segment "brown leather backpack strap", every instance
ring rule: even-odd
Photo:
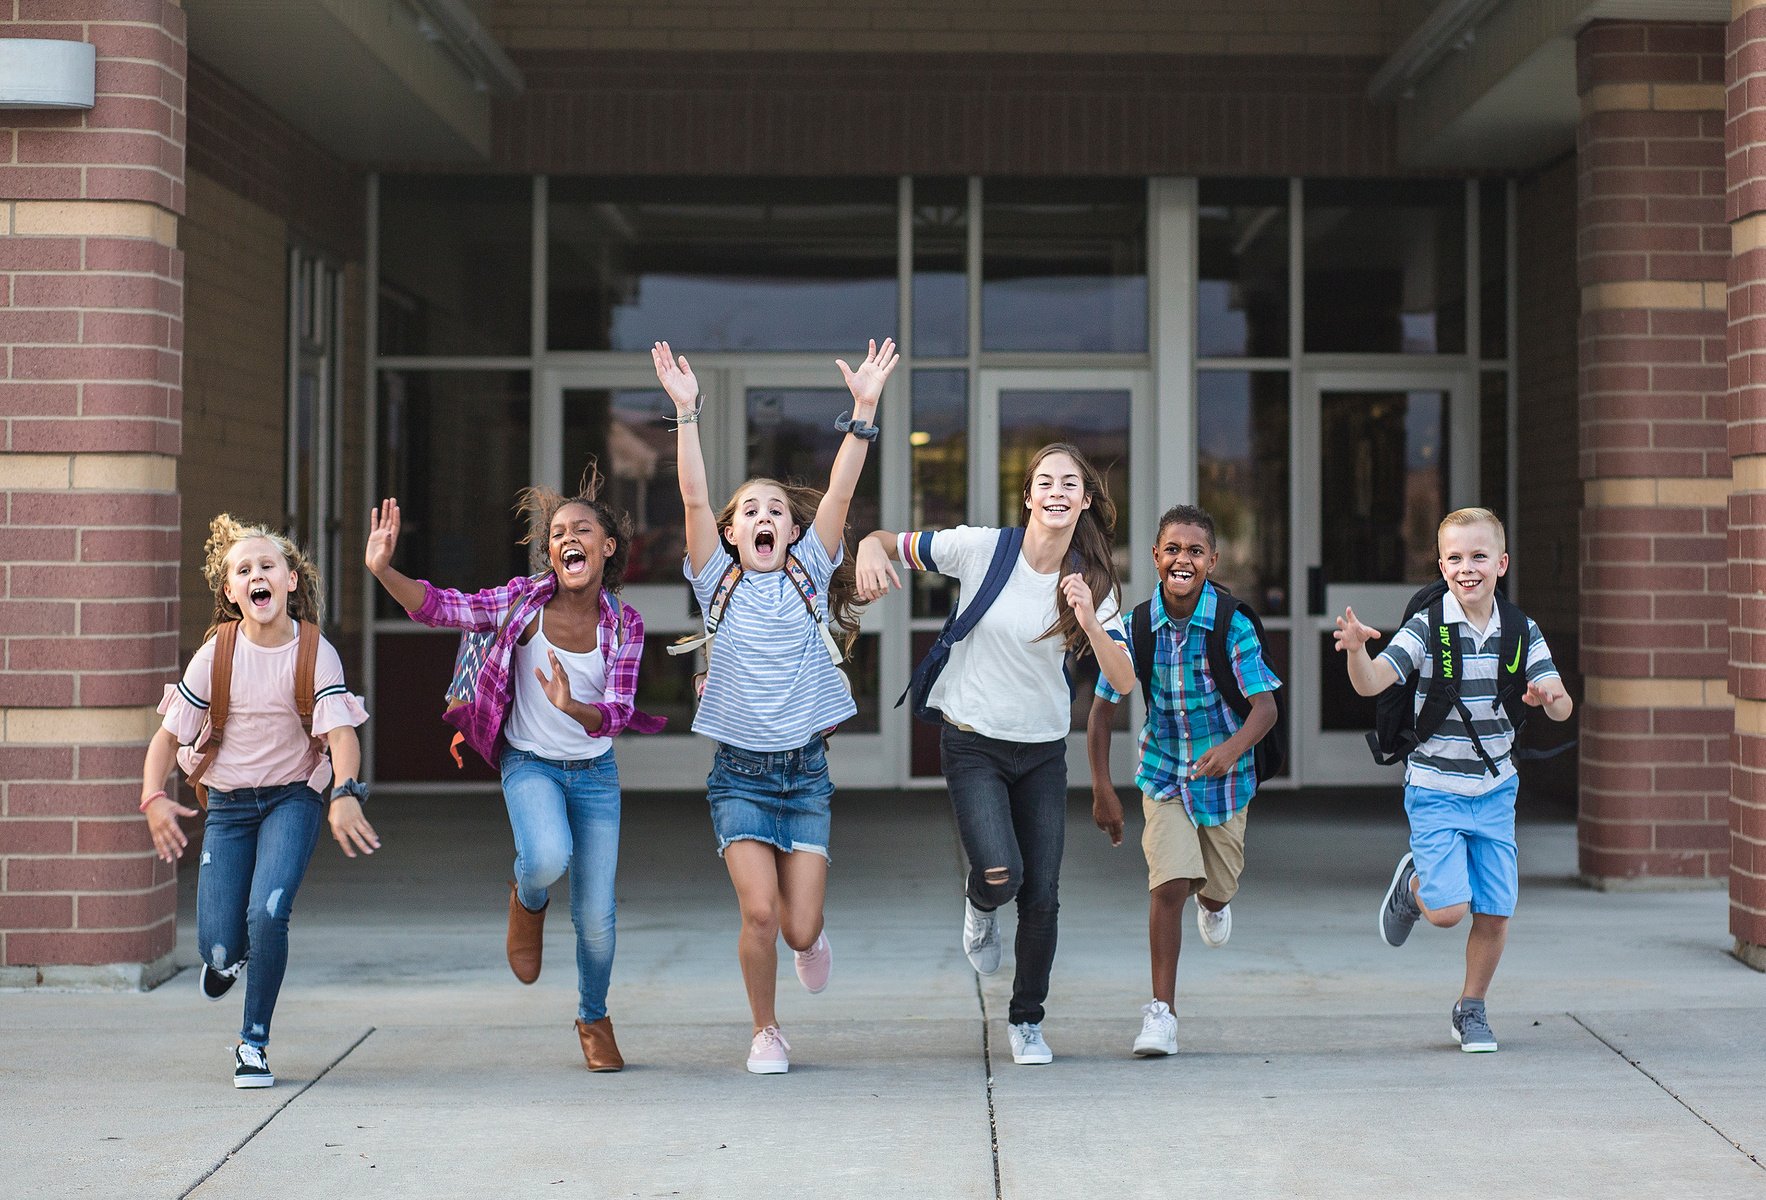
[[[208,733],[202,756],[188,777],[201,807],[207,808],[207,788],[200,782],[218,754],[229,714],[232,667],[239,628],[238,621],[229,621],[216,628],[214,656],[211,660],[208,719]]]
[[[321,637],[319,627],[311,622],[301,621],[299,625],[299,641],[296,658],[294,687],[296,708],[306,732],[311,737],[315,704],[315,686],[316,664]]]

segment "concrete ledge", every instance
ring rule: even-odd
[[[1727,880],[1722,878],[1706,879],[1690,877],[1662,876],[1610,877],[1579,873],[1574,876],[1575,882],[1592,890],[1611,893],[1652,893],[1713,891],[1727,889]]]
[[[42,990],[88,992],[143,992],[151,990],[173,976],[179,970],[174,953],[168,953],[149,963],[121,963],[90,965],[0,966],[0,990]]]
[[[1747,966],[1759,972],[1766,973],[1766,947],[1737,939],[1731,951],[1732,956]]]

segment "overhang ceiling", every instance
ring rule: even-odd
[[[285,120],[343,158],[365,166],[418,163],[471,164],[487,161],[490,148],[490,101],[493,90],[507,94],[521,79],[460,0],[183,0],[188,17],[190,53],[258,98]]]

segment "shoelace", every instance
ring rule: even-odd
[[[1026,1049],[1037,1048],[1044,1045],[1039,1025],[1026,1025],[1018,1028]]]
[[[969,937],[969,949],[974,950],[982,948],[992,943],[997,937],[997,922],[987,915],[982,915],[977,924],[976,931]]]
[[[756,1050],[767,1050],[777,1046],[789,1052],[789,1046],[780,1030],[774,1026],[767,1026],[755,1035]]]
[[[267,1064],[263,1052],[257,1047],[247,1044],[242,1044],[239,1053],[241,1061],[247,1066],[262,1070],[267,1070]]]

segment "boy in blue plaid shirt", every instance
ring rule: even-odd
[[[1243,868],[1247,805],[1257,789],[1253,749],[1277,722],[1275,691],[1282,684],[1262,658],[1261,645],[1248,616],[1235,609],[1226,644],[1237,684],[1252,708],[1242,725],[1210,677],[1205,646],[1217,612],[1217,591],[1207,582],[1218,561],[1214,519],[1200,507],[1180,504],[1163,514],[1152,554],[1160,584],[1150,611],[1153,657],[1146,721],[1139,735],[1140,766],[1136,776],[1145,815],[1143,845],[1149,869],[1149,932],[1153,1001],[1142,1008],[1143,1024],[1132,1050],[1138,1056],[1171,1055],[1177,1050],[1174,997],[1185,901],[1195,892],[1199,932],[1210,948],[1223,945],[1231,933],[1231,902]],[[1093,819],[1116,846],[1122,842],[1124,817],[1109,774],[1110,726],[1120,694],[1100,677],[1088,725],[1087,745],[1093,777]]]

